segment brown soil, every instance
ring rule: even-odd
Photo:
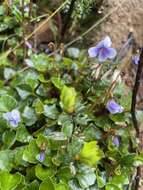
[[[129,32],[133,32],[133,33],[138,44],[141,45],[143,44],[143,0],[126,0],[126,2],[115,12],[105,21],[100,25],[100,30],[98,29],[99,30],[96,29],[90,34],[91,36],[92,43],[94,43],[98,41],[102,38],[107,35],[111,36],[113,43],[117,49],[118,48],[121,47],[122,43],[126,40],[129,33]],[[121,0],[104,0],[104,14],[108,13],[119,4],[123,1]]]

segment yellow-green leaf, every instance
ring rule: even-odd
[[[63,108],[63,109],[69,113],[70,113],[74,112],[75,108],[76,98],[76,92],[74,88],[72,87],[70,87],[64,86],[61,93],[61,100]]]
[[[99,146],[98,146],[96,141],[90,141],[92,142],[85,143],[80,153],[80,159],[83,163],[84,162],[89,165],[94,166],[98,163],[98,162],[104,155],[102,151]]]

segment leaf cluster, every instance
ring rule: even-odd
[[[27,65],[27,69],[22,69],[23,65],[19,64],[16,65],[6,57],[0,65],[1,74],[0,83],[0,141],[1,145],[0,156],[0,190],[7,190],[17,189],[26,190],[44,190],[48,187],[51,190],[79,190],[106,189],[121,190],[127,187],[134,169],[134,165],[141,164],[143,161],[141,155],[136,155],[133,150],[137,145],[134,131],[131,122],[129,112],[113,115],[108,113],[104,99],[111,84],[110,77],[98,80],[95,80],[92,74],[91,64],[85,56],[85,51],[81,51],[75,48],[69,48],[65,57],[58,55],[50,57],[44,53],[38,54],[33,53],[24,61]],[[126,86],[119,82],[114,92],[115,99],[120,102],[126,110],[130,108],[130,93],[126,97],[124,93]],[[4,113],[12,111],[14,109],[20,110],[21,121],[17,128],[13,128],[3,117]],[[115,145],[113,139],[118,136],[120,143],[119,147]],[[103,70],[104,74],[111,66],[107,62]],[[42,159],[40,155],[45,155]]]

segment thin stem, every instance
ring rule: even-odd
[[[62,4],[62,5],[57,8],[48,18],[44,21],[30,34],[26,37],[25,36],[25,41],[27,41],[40,30],[41,30],[41,27],[42,29],[45,25],[46,24],[61,10],[65,5],[68,1],[69,0],[67,0],[63,3]],[[22,42],[18,44],[15,48],[12,49],[7,52],[7,56],[12,52],[13,52],[18,48],[25,42],[23,40]]]
[[[66,48],[70,46],[76,42],[80,40],[89,33],[95,28],[98,26],[110,16],[120,8],[118,7],[120,7],[128,0],[123,0],[118,6],[114,8],[107,14],[101,19],[96,23],[94,24],[87,30],[79,36],[70,42],[65,45],[64,48]],[[37,28],[28,36],[26,37],[26,41],[27,41],[37,32],[42,28],[40,27],[42,27],[49,22],[50,19],[53,18],[53,17],[57,12],[63,8],[68,1],[69,0],[67,0],[54,12],[52,12],[54,13],[50,15],[52,16],[50,16]],[[22,42],[19,44],[14,48],[8,51],[7,54],[8,55],[14,51],[18,48],[24,43]],[[60,49],[56,50],[57,51],[51,53],[50,55],[49,53],[49,56],[53,56],[52,55],[59,52],[61,50]]]
[[[48,16],[49,16],[49,11],[48,13],[35,17],[37,18],[33,18],[29,21],[32,22],[39,20]]]
[[[119,9],[127,0],[123,0],[118,6],[114,8],[102,18],[97,22],[94,24],[88,29],[80,35],[73,40],[68,43],[64,46],[65,50],[67,48],[76,42],[81,40],[82,38],[88,34],[94,29],[96,28],[104,21]],[[60,52],[60,49],[55,50],[57,51],[51,53],[51,54],[48,55],[51,56],[56,53]]]
[[[136,130],[137,135],[138,139],[140,134],[138,123],[136,117],[135,111],[136,103],[136,99],[140,84],[140,82],[143,66],[143,48],[142,48],[140,56],[140,60],[139,60],[137,72],[134,86],[133,90],[132,99],[131,112],[134,126]]]
[[[23,36],[23,42],[24,40],[23,46],[23,50],[24,60],[26,56],[26,51],[25,38],[25,19],[24,12],[24,8],[25,4],[24,6],[24,0],[22,0],[22,22]]]
[[[32,10],[33,4],[32,0],[30,0],[29,5],[29,20],[31,18],[32,14]]]
[[[133,124],[136,131],[136,136],[140,141],[140,130],[136,116],[136,99],[140,84],[140,82],[143,66],[143,47],[141,50],[140,59],[139,59],[137,72],[134,86],[133,90],[132,99],[131,112]],[[138,190],[139,188],[140,179],[141,175],[141,167],[139,167],[141,166],[137,167],[137,171],[135,179],[135,190]],[[140,150],[140,149],[139,146],[137,151],[139,154]]]
[[[62,31],[62,38],[64,38],[64,36],[70,23],[71,18],[74,8],[76,0],[71,0],[70,6],[69,10],[65,19],[65,21]]]

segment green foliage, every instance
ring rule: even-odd
[[[116,87],[112,93],[113,98],[124,107],[124,112],[113,115],[109,113],[106,107],[107,102],[110,97],[109,90],[112,84],[112,76],[105,75],[110,70],[115,67],[112,63],[107,62],[102,67],[100,79],[95,80],[92,64],[97,64],[97,59],[89,61],[84,51],[74,48],[69,48],[65,57],[58,54],[50,56],[44,53],[36,53],[29,49],[23,60],[23,53],[19,53],[23,49],[19,48],[7,57],[7,51],[0,54],[1,61],[0,66],[0,165],[0,190],[47,190],[86,190],[104,189],[109,190],[125,190],[129,184],[134,171],[134,167],[143,164],[143,153],[137,154],[133,151],[137,148],[138,144],[132,124],[129,110],[131,101],[131,92],[125,95],[126,86],[122,80],[121,84],[117,81]],[[9,29],[13,33],[17,30],[18,40],[21,39],[21,26],[22,16],[20,9],[19,1],[15,0],[12,7],[7,7],[4,3],[0,7],[0,29],[3,33],[0,42],[7,38]],[[19,111],[20,115],[20,124],[15,127],[11,125],[13,114],[7,120],[3,115],[10,112],[15,109]],[[76,9],[79,9],[81,15],[92,5],[93,1],[77,1],[77,5]],[[14,48],[17,37],[13,42],[8,40],[8,47]],[[119,141],[118,145],[114,143],[114,137],[118,137]],[[25,1],[26,6],[30,1]],[[26,12],[24,18],[28,18]],[[11,14],[6,13],[8,9]]]
[[[21,175],[18,173],[17,173],[13,175],[7,172],[3,171],[1,171],[0,174],[0,186],[1,190],[11,190],[16,189],[17,186],[21,183],[22,179],[22,175]]]
[[[96,165],[99,160],[103,157],[103,153],[102,152],[99,148],[96,141],[92,141],[88,143],[83,144],[85,145],[84,146],[81,151],[80,156],[81,160],[86,163],[92,166]]]
[[[143,163],[141,155],[136,155],[130,151],[129,146],[130,139],[136,147],[136,141],[134,137],[134,131],[130,122],[130,115],[128,112],[114,115],[104,111],[106,106],[104,98],[110,85],[110,79],[108,78],[95,81],[92,77],[91,65],[85,63],[86,58],[80,53],[74,58],[70,51],[68,58],[61,58],[58,54],[54,57],[49,57],[45,54],[34,54],[28,57],[32,64],[29,68],[20,72],[16,71],[22,69],[13,67],[13,62],[10,67],[1,66],[2,81],[8,81],[8,83],[3,83],[0,88],[0,111],[1,117],[0,117],[2,136],[1,140],[0,165],[1,172],[7,172],[2,176],[10,175],[9,179],[14,179],[7,183],[8,187],[2,185],[1,189],[16,189],[20,188],[24,190],[31,189],[39,189],[44,190],[47,186],[52,190],[102,189],[103,188],[116,190],[123,189],[129,184],[129,180],[133,170],[134,165],[138,165]],[[3,117],[3,113],[12,111],[14,109],[20,110],[21,124],[16,128],[9,127]],[[127,101],[131,96],[122,96],[126,86],[117,83],[114,93],[118,102],[118,99],[125,109],[129,109],[129,101]],[[116,135],[120,140],[120,144],[118,148],[112,141]],[[20,173],[9,173],[12,171],[17,171]],[[107,66],[104,71],[109,71]]]
[[[62,88],[61,95],[61,102],[64,110],[68,112],[69,113],[73,113],[75,109],[76,99],[76,93],[74,88],[70,88],[65,86]]]
[[[8,95],[2,95],[0,98],[0,111],[2,112],[6,112],[10,111],[15,108],[17,104],[16,100],[12,97]]]
[[[81,0],[83,1],[79,0],[76,0],[74,10],[72,15],[72,19],[73,18],[77,20],[81,20],[82,18],[82,20],[86,18],[87,18],[87,17],[91,12],[91,8],[96,4],[96,0]],[[65,12],[68,11],[70,5],[72,0],[70,0],[65,7]]]

